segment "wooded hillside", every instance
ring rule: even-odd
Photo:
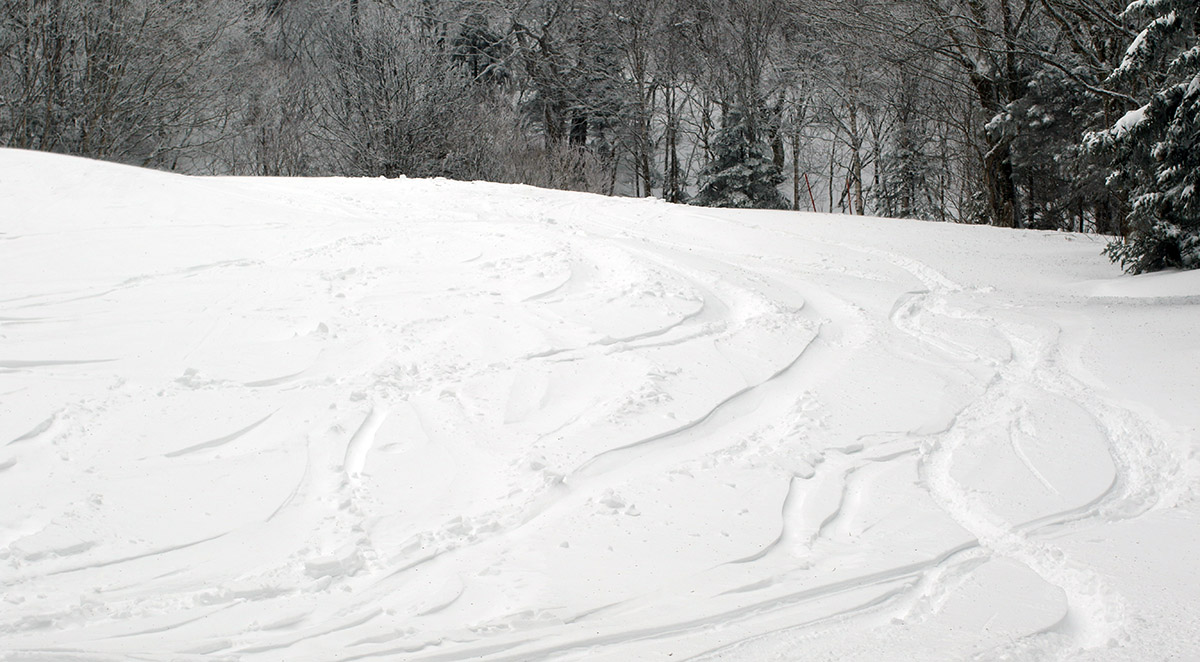
[[[197,174],[280,175],[431,176],[513,182],[721,206],[775,207],[1104,233],[1124,238],[1110,254],[1131,271],[1200,266],[1200,137],[1200,49],[1194,0],[389,0],[0,0],[0,145],[69,153]]]

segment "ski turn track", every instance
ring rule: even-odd
[[[1130,394],[1097,359],[1108,324],[1133,307],[1079,289],[1110,269],[1079,236],[805,214],[707,210],[509,186],[427,180],[195,179],[39,154],[0,150],[0,208],[22,209],[0,252],[0,661],[305,661],[391,660],[1136,659],[1153,638],[1139,614],[1147,599],[1123,568],[1096,562],[1115,544],[1154,546],[1135,533],[1169,515],[1191,525],[1195,495],[1190,420]],[[1171,294],[1143,312],[1182,319],[1196,293]],[[1184,358],[1169,380],[1200,375]],[[1171,653],[1193,653],[1186,635]]]

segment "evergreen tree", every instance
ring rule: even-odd
[[[1110,154],[1114,167],[1108,183],[1130,192],[1129,237],[1109,245],[1106,253],[1130,273],[1139,273],[1173,267],[1188,269],[1200,268],[1200,68],[1200,43],[1196,43],[1200,13],[1195,0],[1133,0],[1123,15],[1129,19],[1140,19],[1144,26],[1109,80],[1133,91],[1133,96],[1150,97],[1147,104],[1128,113],[1109,130],[1088,136],[1091,148]]]
[[[1092,123],[1101,110],[1098,98],[1052,67],[1047,67],[1032,77],[1025,96],[1009,104],[1005,119],[1012,124],[1014,175],[1023,193],[1021,226],[1028,228],[1047,230],[1084,230],[1084,218],[1095,205],[1111,204],[1104,188],[1105,171],[1092,167],[1093,157],[1079,149],[1079,138],[1089,129],[1105,125],[1103,121]]]
[[[483,83],[504,83],[511,77],[506,63],[511,54],[511,48],[504,37],[491,29],[487,15],[480,12],[474,12],[465,19],[452,43],[454,59],[462,64],[467,70],[472,80]]]
[[[936,201],[931,198],[932,183],[936,176],[934,155],[935,137],[929,120],[930,107],[928,83],[905,67],[900,71],[897,88],[889,102],[888,110],[895,124],[883,142],[877,135],[879,153],[875,163],[877,184],[873,187],[877,212],[884,216],[901,218],[936,219],[939,214]]]
[[[692,204],[712,207],[786,209],[790,208],[789,201],[776,189],[785,179],[770,146],[756,137],[744,112],[733,110],[724,115],[723,126],[716,136],[713,159],[700,173],[700,189]]]

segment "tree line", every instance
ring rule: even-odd
[[[1200,44],[1200,16],[1191,0],[0,0],[0,145],[82,155],[190,173],[252,175],[438,176],[511,182],[719,206],[800,209],[1110,234],[1110,256],[1131,271],[1200,266]]]

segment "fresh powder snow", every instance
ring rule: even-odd
[[[819,214],[714,210],[513,186],[438,180],[193,178],[41,153],[0,149],[0,659],[9,661],[718,660],[1200,659],[1200,520],[1195,452],[1200,421],[1200,272],[1121,276],[1102,254],[1103,237]]]

